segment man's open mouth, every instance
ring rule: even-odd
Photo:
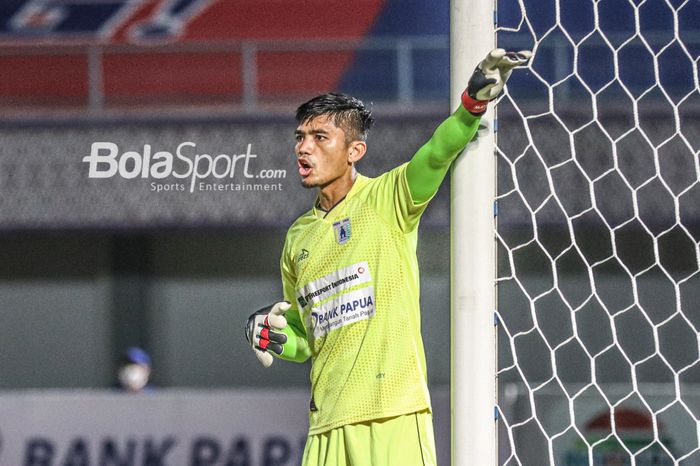
[[[298,159],[297,162],[298,167],[300,176],[305,177],[307,177],[311,172],[313,168],[308,162],[308,161],[302,159]]]

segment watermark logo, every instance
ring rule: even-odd
[[[150,182],[150,189],[155,192],[172,191],[187,191],[191,193],[198,191],[282,191],[282,184],[277,180],[286,179],[286,169],[268,169],[256,170],[253,166],[258,156],[252,152],[252,144],[247,145],[246,152],[236,155],[221,154],[214,156],[205,153],[201,154],[196,152],[196,143],[187,141],[178,145],[174,153],[167,151],[153,151],[151,144],[144,144],[142,152],[128,151],[121,153],[118,144],[111,142],[93,142],[89,155],[81,160],[89,165],[88,178],[107,179],[117,177],[129,179],[156,180]]]

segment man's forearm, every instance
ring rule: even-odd
[[[457,110],[438,126],[430,140],[418,150],[409,163],[406,169],[406,177],[413,201],[417,204],[427,201],[435,194],[447,173],[451,164],[462,151],[466,145],[475,135],[479,127],[480,117],[472,114],[461,105]]]
[[[311,356],[311,352],[305,332],[303,328],[299,328],[299,323],[290,321],[287,327],[282,330],[282,332],[287,335],[287,341],[283,346],[283,353],[277,357],[282,359],[294,362],[304,362]]]

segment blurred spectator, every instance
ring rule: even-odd
[[[152,390],[152,386],[149,384],[149,380],[151,372],[151,359],[146,351],[138,347],[129,347],[123,354],[121,358],[117,376],[118,376],[118,384],[120,388],[127,392],[133,393],[146,392]]]

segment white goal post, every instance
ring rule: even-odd
[[[470,144],[454,165],[452,172],[451,200],[451,414],[451,465],[494,465],[496,461],[496,425],[494,416],[496,395],[496,346],[494,322],[495,300],[495,245],[494,238],[495,148],[493,129],[489,122],[494,119],[491,107],[483,117],[477,140]],[[460,97],[475,67],[495,45],[494,22],[494,4],[492,0],[451,0],[450,43],[451,81],[450,98],[453,109],[460,105]]]

